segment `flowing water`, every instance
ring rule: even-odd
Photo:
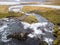
[[[41,40],[42,40],[48,43],[50,45],[51,45],[53,40],[54,40],[54,38],[52,34],[52,30],[53,30],[53,24],[52,23],[48,23],[48,21],[44,18],[40,16],[39,19],[37,14],[34,14],[34,15],[37,19],[39,21],[38,23],[33,23],[33,24],[25,23],[25,22],[22,22],[18,20],[15,20],[15,19],[3,18],[3,19],[0,19],[0,45],[39,45],[39,42],[37,38],[41,38]],[[7,35],[12,34],[12,33],[17,32],[18,33],[18,32],[22,32],[23,31],[23,32],[29,32],[31,28],[34,32],[30,33],[28,36],[29,38],[26,40],[25,41],[21,41],[16,39],[12,39],[12,38],[7,39]],[[49,27],[49,28],[46,28]],[[27,28],[30,28],[30,29]],[[44,29],[44,32],[43,32]],[[49,36],[49,35],[51,35]],[[41,36],[43,36],[41,37]],[[37,15],[37,16],[36,15]],[[40,19],[40,20],[39,20]],[[35,38],[34,37],[35,37]]]
[[[11,20],[6,21],[8,20],[0,20],[0,25],[1,23],[0,28],[0,45],[38,45],[38,44],[37,40],[35,39],[27,38],[29,39],[25,41],[21,41],[16,39],[10,39],[12,38],[8,39],[7,40],[7,35],[12,34],[10,33],[18,32],[16,33],[23,31],[24,30],[23,25],[22,23],[17,20],[16,21],[13,19],[9,19]],[[37,43],[35,43],[36,41]]]

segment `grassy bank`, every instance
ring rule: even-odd
[[[22,20],[29,23],[37,23],[38,22],[36,18],[33,16],[31,15],[26,17]]]
[[[32,6],[24,6],[22,9],[23,12],[28,12],[36,10],[43,12],[45,12],[49,10],[53,10],[50,8],[46,8],[42,7]]]
[[[0,13],[0,18],[4,18],[10,16],[18,17],[24,15],[20,13],[9,12],[7,13]]]
[[[4,18],[9,17],[18,18],[16,19],[20,18],[18,19],[25,22],[31,23],[35,23],[38,22],[34,16],[27,16],[24,18],[24,14],[20,13],[10,12],[6,13],[0,13],[0,18]],[[20,16],[21,17],[22,15],[24,19],[23,19],[21,20]]]

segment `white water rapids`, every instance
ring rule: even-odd
[[[46,21],[44,21],[45,19],[44,18],[42,22],[34,23],[33,24],[30,24],[25,22],[22,22],[14,19],[3,18],[3,19],[0,19],[0,34],[1,34],[1,39],[0,39],[2,42],[6,42],[6,43],[9,42],[9,41],[14,40],[10,38],[10,39],[7,39],[7,35],[8,35],[15,32],[19,32],[23,30],[27,30],[29,28],[33,30],[34,31],[27,35],[28,37],[30,37],[30,38],[40,38],[42,40],[43,39],[43,41],[47,42],[50,45],[51,45],[54,39],[54,38],[52,34],[52,31],[53,31],[53,24],[49,22]],[[6,44],[7,45],[9,44],[9,45],[16,45],[17,44],[16,42],[14,43],[14,41],[13,42],[12,44],[9,44],[10,43]],[[33,42],[30,42],[29,44],[28,43],[26,45],[33,45],[33,44],[36,45],[36,44],[33,43]],[[29,40],[27,40],[29,42]],[[32,43],[32,44],[30,44],[30,43]],[[24,45],[23,43],[22,45]],[[21,44],[21,43],[19,45]],[[41,19],[42,19],[42,18]],[[41,37],[42,36],[42,37]],[[35,42],[35,41],[34,41]],[[25,43],[25,42],[24,42]],[[15,44],[16,43],[16,44]],[[5,44],[4,45],[5,45]],[[37,45],[38,45],[38,44]]]

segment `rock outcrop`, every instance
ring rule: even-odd
[[[22,33],[21,32],[17,33],[11,34],[7,36],[8,39],[11,38],[17,39],[23,41],[27,39],[27,37],[28,33]]]
[[[25,41],[29,43],[30,39],[29,41],[29,38],[33,39],[37,39],[39,43],[39,44],[44,43],[43,45],[47,45],[47,43],[50,45],[52,45],[52,43],[54,39],[53,35],[52,34],[53,28],[53,24],[52,24],[48,22],[42,22],[30,24],[25,22],[22,22],[16,19],[10,18],[11,19],[7,18],[2,19],[0,21],[0,26],[1,24],[0,29],[2,31],[0,31],[2,35],[1,41],[2,40],[4,42],[11,41],[8,39],[12,39],[10,40],[15,39],[22,41]],[[50,36],[49,37],[49,35],[50,35]],[[32,43],[32,42],[31,41],[31,43]]]

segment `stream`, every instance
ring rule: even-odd
[[[55,39],[52,33],[53,31],[54,24],[48,21],[48,20],[41,16],[37,14],[35,14],[33,13],[32,15],[35,16],[38,21],[39,22],[31,24],[24,22],[20,21],[12,18],[13,19],[5,18],[0,19],[0,45],[39,45],[40,42],[39,42],[37,38],[39,38],[47,43],[49,44],[47,45],[52,45],[52,43],[54,40]],[[52,5],[44,5],[44,1],[46,0],[41,1],[43,0],[25,0],[27,1],[23,0],[19,1],[21,0],[17,0],[17,3],[16,0],[14,1],[11,0],[10,2],[0,2],[0,5],[17,5],[15,6],[8,7],[10,8],[7,10],[11,11],[15,11],[19,12],[22,8],[24,6],[37,6],[51,8],[60,9],[60,6]],[[15,32],[19,33],[17,32],[29,32],[31,30],[35,32],[32,32],[27,35],[29,38],[26,39],[28,40],[23,41],[19,40],[12,38],[14,39],[10,38],[8,39],[7,37],[8,35],[14,33]],[[37,2],[35,1],[40,2],[41,2],[41,4],[37,4],[33,5],[33,4],[28,5],[24,5],[20,3],[23,2],[21,3],[26,2],[32,2],[30,1]],[[28,14],[27,12],[26,15],[28,15]],[[7,1],[8,0],[6,0],[6,1]],[[14,9],[16,10],[13,10]],[[23,13],[24,13],[24,12],[23,11]],[[32,14],[29,14],[30,15]]]
[[[54,36],[52,35],[53,29],[53,25],[54,27],[53,23],[49,22],[48,23],[48,19],[47,21],[44,17],[37,15],[39,14],[31,14],[36,17],[36,19],[40,22],[31,24],[24,22],[22,22],[18,20],[11,18],[13,19],[5,18],[0,19],[0,45],[39,45],[39,42],[37,38],[41,38],[41,40],[42,40],[48,43],[48,45],[52,45],[53,39],[54,41]],[[11,34],[15,32],[17,32],[17,33],[22,31],[23,32],[29,32],[30,30],[31,29],[35,32],[30,33],[28,36],[29,37],[26,41],[22,41],[15,39],[9,38],[11,39],[7,39],[7,35]],[[30,29],[28,29],[29,27]],[[44,33],[43,31],[44,29]],[[27,13],[26,12],[26,14],[27,14]],[[47,27],[48,27],[48,28],[47,29]],[[41,37],[41,36],[42,36],[43,37]]]

